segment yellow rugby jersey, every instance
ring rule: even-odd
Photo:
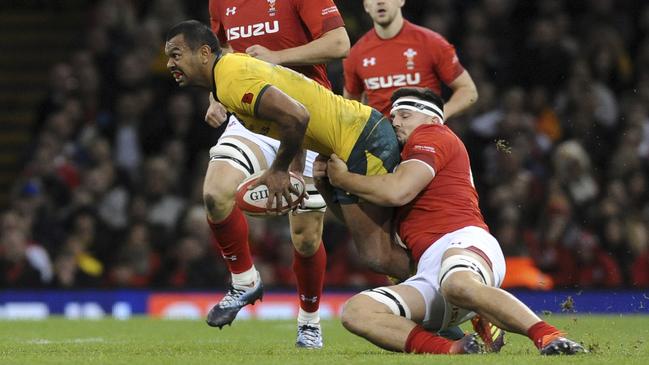
[[[333,93],[316,82],[290,69],[258,60],[245,54],[231,53],[222,56],[214,66],[213,74],[215,95],[228,111],[232,112],[250,131],[277,139],[279,136],[276,122],[257,118],[257,102],[267,87],[272,85],[304,105],[310,113],[310,118],[302,147],[326,155],[335,153],[346,162],[372,111],[371,108],[358,102],[346,99]]]

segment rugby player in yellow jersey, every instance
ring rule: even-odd
[[[217,39],[208,27],[198,21],[190,20],[175,25],[167,34],[165,52],[169,58],[167,66],[177,83],[182,87],[193,85],[209,89],[223,105],[253,132],[279,139],[280,145],[275,160],[257,182],[267,185],[270,196],[279,202],[283,195],[290,202],[289,169],[297,173],[303,170],[303,151],[307,148],[327,157],[334,153],[346,162],[350,171],[368,176],[388,173],[399,163],[399,145],[391,124],[381,113],[361,103],[343,98],[310,79],[289,69],[237,53],[223,54]],[[362,261],[373,270],[404,280],[410,275],[409,258],[405,250],[391,241],[392,209],[372,205],[342,191],[321,191],[330,207],[348,226]]]

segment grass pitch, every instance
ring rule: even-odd
[[[583,343],[591,353],[572,357],[541,357],[527,338],[512,334],[506,335],[507,344],[500,354],[460,356],[411,355],[386,352],[347,332],[338,321],[323,321],[325,348],[320,351],[297,350],[294,346],[296,328],[295,321],[235,321],[233,326],[220,330],[209,327],[201,321],[176,321],[139,318],[126,321],[108,320],[78,320],[53,319],[42,321],[0,321],[0,364],[234,364],[309,364],[451,364],[455,365],[504,364],[647,364],[649,357],[649,316],[555,316],[544,318],[549,322],[569,331],[571,337]]]

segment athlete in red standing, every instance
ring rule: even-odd
[[[327,88],[331,87],[326,72],[325,62],[345,57],[349,50],[349,39],[339,12],[332,0],[210,0],[209,7],[212,29],[226,50],[247,53],[259,59],[289,67],[315,80]],[[228,116],[224,108],[210,95],[210,107],[206,115],[207,124],[217,127],[229,118],[228,126],[216,145],[210,151],[210,160],[204,184],[204,199],[209,222],[218,245],[232,275],[232,286],[226,295],[208,314],[207,323],[211,326],[221,327],[232,322],[241,308],[260,299],[263,293],[261,278],[253,264],[248,241],[248,225],[245,217],[234,203],[235,189],[243,179],[271,165],[277,153],[279,141],[253,133],[244,128],[234,116]],[[305,206],[289,216],[292,240],[295,248],[293,268],[297,279],[299,302],[297,347],[321,348],[323,344],[319,319],[319,306],[326,263],[326,254],[321,241],[325,206],[324,201],[310,182],[314,153],[308,151],[304,172],[310,196]]]
[[[396,220],[397,231],[417,264],[417,273],[399,285],[368,290],[357,295],[348,301],[342,315],[343,324],[348,330],[388,350],[419,353],[441,353],[450,354],[479,352],[474,336],[467,336],[457,341],[451,341],[429,332],[456,326],[478,314],[503,329],[528,336],[543,355],[572,354],[585,351],[581,345],[564,337],[563,333],[540,319],[524,304],[510,294],[499,288],[505,276],[505,260],[497,240],[490,234],[480,211],[468,155],[464,144],[445,124],[443,100],[429,89],[415,88],[402,88],[393,93],[391,113],[396,134],[403,147],[401,155],[402,161],[393,173],[380,176],[365,176],[348,172],[346,164],[333,154],[327,163],[326,172],[332,184],[376,205],[397,207]],[[321,166],[316,166],[317,176],[322,172]]]
[[[439,34],[429,29],[412,24],[403,18],[401,10],[406,0],[364,0],[364,8],[373,20],[374,27],[356,42],[351,49],[349,56],[344,62],[345,87],[344,92],[345,97],[360,100],[365,97],[368,104],[388,116],[391,106],[390,97],[398,87],[413,86],[427,87],[440,94],[442,82],[454,91],[444,106],[447,119],[472,105],[478,98],[476,87],[471,77],[458,60],[454,47]]]

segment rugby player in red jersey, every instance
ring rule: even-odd
[[[406,0],[364,0],[364,8],[373,20],[374,27],[358,40],[351,49],[349,56],[343,62],[345,79],[344,96],[360,101],[364,95],[368,104],[388,116],[391,106],[390,97],[397,88],[408,86],[428,87],[440,95],[442,83],[454,91],[444,107],[447,119],[464,110],[477,101],[478,95],[476,87],[471,77],[458,60],[454,47],[441,35],[429,29],[412,24],[403,18],[401,10]]]
[[[212,29],[226,50],[245,53],[268,62],[287,66],[315,80],[327,88],[331,87],[326,72],[325,62],[345,57],[349,50],[349,39],[339,12],[332,0],[209,0],[209,9]],[[241,308],[261,298],[263,293],[262,280],[252,261],[248,240],[248,226],[246,218],[234,203],[235,189],[243,179],[271,165],[277,153],[280,141],[248,131],[234,116],[228,115],[223,107],[210,95],[210,107],[206,115],[207,123],[216,128],[228,119],[228,126],[216,145],[210,151],[210,160],[204,184],[204,200],[210,225],[215,239],[232,275],[232,284],[227,294],[208,314],[207,323],[211,326],[221,327],[232,322]],[[323,343],[319,319],[319,307],[326,264],[326,254],[321,239],[326,205],[310,180],[314,152],[308,152],[304,171],[309,197],[305,206],[289,216],[294,253],[293,268],[297,282],[299,303],[297,347],[321,348]]]
[[[543,355],[572,354],[585,351],[581,345],[569,339],[555,327],[543,321],[514,296],[499,288],[505,276],[505,260],[498,242],[489,232],[479,208],[468,155],[464,144],[444,123],[443,100],[428,88],[402,88],[393,93],[391,113],[396,134],[403,147],[400,163],[393,173],[379,176],[365,176],[349,172],[345,163],[333,154],[327,163],[326,171],[331,184],[374,204],[396,208],[396,230],[417,264],[417,273],[399,285],[368,290],[354,296],[345,306],[342,316],[343,325],[352,332],[385,349],[402,352],[455,354],[479,352],[473,335],[455,341],[448,340],[430,332],[458,325],[478,314],[503,329],[529,337]],[[319,163],[315,170],[320,174],[323,168]]]
[[[454,47],[441,35],[429,29],[415,25],[404,19],[401,10],[404,5],[405,0],[364,0],[364,8],[373,21],[373,28],[368,32],[353,46],[347,59],[343,61],[345,80],[344,96],[357,100],[364,100],[369,105],[389,116],[391,106],[390,97],[397,88],[405,86],[427,87],[440,94],[442,83],[450,87],[454,91],[444,108],[447,119],[471,106],[478,98],[476,87],[471,77],[458,60]],[[498,352],[504,344],[504,333],[477,316],[472,322],[475,330],[480,334],[489,351]],[[464,334],[460,331],[445,330],[445,336],[459,338]]]

